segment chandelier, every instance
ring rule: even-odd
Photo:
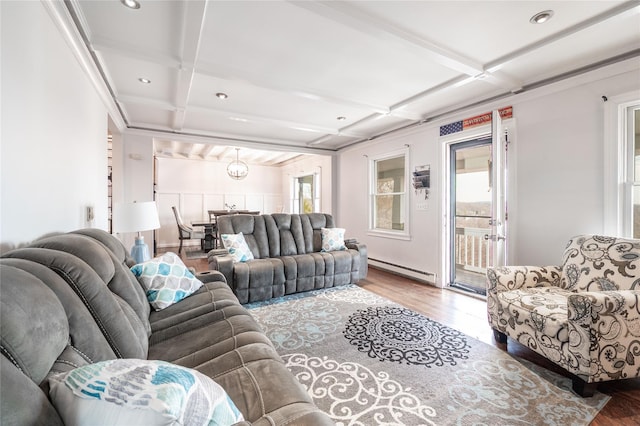
[[[244,179],[248,174],[248,165],[244,162],[239,160],[239,148],[235,148],[236,150],[236,159],[230,163],[227,167],[227,172],[230,177],[234,179],[239,180]]]

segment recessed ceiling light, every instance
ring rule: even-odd
[[[554,10],[547,10],[540,12],[531,17],[530,22],[531,23],[536,24],[540,24],[544,23],[548,21],[552,18],[554,14]]]
[[[343,121],[346,120],[346,117],[344,116],[341,116],[337,117],[338,122],[339,121]]]
[[[138,9],[140,8],[140,4],[138,1],[134,0],[121,0],[121,3],[125,6],[131,9]]]
[[[151,80],[147,78],[141,77],[137,79],[140,80],[138,81],[144,84],[150,84],[151,82]]]
[[[228,95],[227,94],[222,92],[218,92],[217,94],[216,92],[216,97],[218,97],[220,99],[227,99],[228,97]]]

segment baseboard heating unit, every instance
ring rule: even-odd
[[[391,272],[432,285],[436,285],[437,274],[431,272],[415,269],[376,259],[370,258],[368,260],[370,266]]]

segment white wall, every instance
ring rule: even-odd
[[[88,226],[107,229],[107,113],[91,84],[40,2],[0,2],[1,24],[1,110],[0,187],[1,200],[0,215],[0,238],[3,250],[28,242],[46,233],[71,230]],[[91,224],[85,220],[85,206],[94,206],[95,218]]]
[[[320,173],[320,212],[325,213],[332,214],[333,209],[332,200],[332,181],[333,177],[332,156],[319,156],[306,157],[288,164],[281,167],[282,177],[282,190],[284,205],[284,211],[290,213],[291,211],[291,199],[293,198],[292,189],[292,180],[297,177],[312,175],[316,173]]]
[[[440,211],[439,191],[441,168],[437,141],[439,129],[434,127],[421,127],[411,131],[408,131],[355,147],[341,154],[338,161],[339,176],[338,211],[336,218],[340,226],[346,229],[346,238],[356,238],[361,242],[366,243],[369,257],[386,262],[428,273],[437,273],[439,269]],[[369,223],[368,214],[369,199],[368,194],[368,162],[371,157],[402,149],[409,144],[410,172],[417,166],[431,165],[431,189],[429,199],[424,200],[424,191],[416,194],[412,189],[409,193],[410,205],[408,222],[411,236],[411,241],[367,235]],[[415,204],[426,202],[426,210],[418,210]]]
[[[280,167],[264,166],[249,164],[249,174],[244,180],[235,180],[229,177],[226,171],[228,163],[222,162],[180,159],[157,158],[158,170],[157,201],[160,215],[161,229],[158,234],[158,243],[160,247],[179,244],[176,222],[171,209],[174,205],[179,207],[183,221],[188,225],[194,221],[208,220],[207,210],[218,210],[225,209],[225,204],[235,205],[237,209],[255,210],[264,213],[278,212],[283,204],[282,183],[282,175]],[[197,240],[193,245],[200,245]]]
[[[113,139],[114,150],[113,154],[114,170],[114,190],[113,199],[114,207],[116,203],[144,202],[154,200],[153,187],[153,151],[153,138],[146,136],[126,133]],[[127,248],[132,247],[137,233],[116,234]],[[146,242],[152,251],[153,231],[141,232]],[[118,216],[114,216],[114,229],[117,229]]]
[[[369,143],[355,146],[340,153],[338,173],[340,184],[337,218],[349,233],[367,244],[370,257],[421,271],[436,272],[440,270],[443,253],[439,250],[443,226],[440,178],[443,171],[439,126],[512,104],[516,127],[510,154],[510,170],[511,176],[509,225],[511,232],[508,257],[516,264],[546,265],[558,263],[569,236],[584,233],[603,232],[604,195],[603,191],[604,113],[602,95],[611,96],[635,90],[640,98],[640,67],[637,59],[605,68],[532,92],[521,94],[495,104],[468,110],[435,122],[426,124],[412,130],[383,137],[374,144]],[[405,143],[411,146],[411,169],[418,164],[431,164],[432,176],[431,196],[426,211],[417,211],[414,194],[410,213],[411,241],[404,241],[368,235],[367,157],[401,148]],[[442,277],[438,277],[438,284],[442,285]]]
[[[605,230],[604,215],[604,103],[601,96],[611,97],[634,90],[640,100],[640,66],[637,59],[629,62],[597,71],[573,80],[574,86],[567,88],[562,84],[547,87],[538,94],[521,102],[513,102],[514,114],[517,118],[517,153],[514,166],[517,182],[514,192],[515,206],[512,222],[517,238],[511,243],[514,260],[519,264],[545,265],[558,263],[563,250],[570,237],[581,233],[601,233]]]

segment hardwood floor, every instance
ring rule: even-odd
[[[512,355],[525,359],[561,374],[568,376],[565,371],[534,352],[509,338],[507,345],[496,343],[486,318],[486,302],[479,298],[451,290],[444,290],[375,268],[370,267],[368,277],[359,283],[360,287],[384,297],[486,343],[507,351]],[[608,382],[599,385],[598,390],[613,397],[590,425],[595,426],[613,426],[640,425],[640,378],[620,381]],[[206,271],[208,267],[206,259],[184,260],[187,266],[193,267],[198,271]]]

